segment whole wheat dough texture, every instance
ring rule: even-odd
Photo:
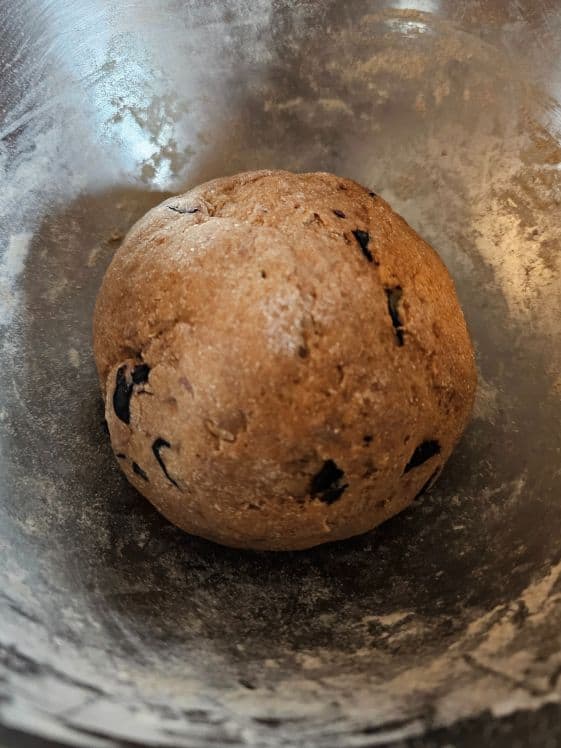
[[[171,521],[188,532],[231,546],[259,549],[300,549],[363,533],[404,509],[435,480],[467,424],[473,404],[476,379],[473,350],[451,278],[437,254],[380,197],[352,181],[324,173],[306,174],[262,170],[213,181],[155,207],[132,228],[108,269],[97,300],[94,325],[94,347],[113,449],[128,480]]]

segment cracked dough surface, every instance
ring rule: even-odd
[[[402,510],[437,477],[469,420],[477,381],[473,350],[451,278],[436,253],[379,197],[354,182],[331,175],[264,171],[215,180],[156,206],[132,228],[111,263],[98,296],[94,322],[94,348],[113,449],[128,480],[170,520],[187,531],[230,546],[260,549],[299,549],[365,532]]]

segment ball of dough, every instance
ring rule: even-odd
[[[97,301],[94,325],[94,346],[113,449],[128,480],[172,522],[187,531],[229,546],[259,549],[300,549],[366,532],[406,507],[435,480],[469,420],[476,384],[474,354],[452,280],[437,254],[378,196],[354,182],[325,173],[299,174],[262,170],[212,181],[155,207],[132,228],[107,271]]]

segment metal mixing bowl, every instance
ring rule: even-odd
[[[223,0],[215,3],[198,0],[0,0],[0,718],[5,745],[44,745],[33,737],[76,745],[271,746],[361,747],[393,743],[475,745],[561,745],[561,695],[561,244],[559,224],[561,196],[561,5],[553,0]],[[185,535],[168,524],[128,485],[111,458],[91,352],[90,317],[100,278],[129,225],[165,196],[214,176],[263,167],[334,171],[378,190],[439,250],[454,275],[477,348],[481,384],[472,425],[435,489],[406,512],[365,537],[303,553],[255,554],[227,550]]]

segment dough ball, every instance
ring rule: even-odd
[[[129,481],[171,521],[188,532],[231,546],[258,549],[300,549],[366,532],[406,507],[435,480],[467,424],[473,404],[476,379],[473,350],[451,278],[435,252],[381,198],[356,183],[326,173],[298,174],[263,170],[212,181],[157,206],[132,228],[108,269],[97,300],[94,328],[94,346],[113,449]]]

